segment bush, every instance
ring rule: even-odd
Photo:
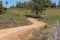
[[[6,11],[8,9],[4,7],[4,11]]]
[[[48,27],[48,25],[44,25],[46,26],[43,28],[47,29]]]
[[[0,15],[4,13],[2,12],[4,11],[0,10]]]

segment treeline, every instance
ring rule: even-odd
[[[34,14],[32,15],[36,14],[38,16],[36,17],[41,17],[41,16],[46,9],[46,8],[50,7],[48,8],[57,8],[55,7],[60,8],[60,2],[59,0],[59,5],[57,7],[56,3],[51,3],[51,1],[49,0],[31,0],[28,2],[23,2],[25,3],[17,2],[16,6],[14,6],[14,5],[9,8],[14,8],[23,9],[27,9],[32,10],[30,11]],[[0,2],[0,13],[4,10],[6,10],[6,8],[4,8],[1,1]],[[8,4],[8,2],[5,3]]]
[[[37,17],[41,17],[43,11],[47,9],[46,8],[50,6],[50,0],[31,0],[28,2],[23,2],[25,3],[17,2],[17,4],[15,8],[26,9],[32,10],[30,11],[34,14],[32,15],[36,14]]]
[[[16,8],[21,8],[25,9],[29,7],[29,2],[23,2],[25,3],[17,2]]]
[[[58,7],[60,7],[60,4],[57,6],[56,3],[52,3],[50,0],[30,0],[29,2],[24,2],[25,3],[17,2],[16,7],[15,8],[20,8],[20,9],[30,9],[33,14],[33,16],[35,14],[37,15],[37,17],[41,17],[41,15],[43,15],[43,12],[46,10],[46,8],[56,8],[56,7],[58,8]],[[60,3],[60,2],[59,2]]]
[[[1,0],[0,2],[0,14],[4,13],[3,12],[3,6]]]
[[[0,1],[0,14],[2,14],[7,11],[5,10],[8,8],[3,7],[2,1]]]
[[[17,2],[15,9],[16,8],[27,9],[25,8],[29,9],[30,7],[31,1],[29,2],[23,2],[25,3]],[[46,5],[46,7],[55,8],[57,7],[58,9],[60,6],[60,0],[58,5],[55,4],[57,3],[53,3],[49,0],[45,1],[47,2]],[[14,6],[10,7],[13,8],[14,8]],[[35,0],[35,1],[36,1],[37,0]],[[42,1],[43,1],[44,0],[42,0]],[[41,3],[42,3],[42,2],[41,1]],[[47,3],[48,3],[48,4],[47,5]]]

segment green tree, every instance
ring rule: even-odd
[[[0,14],[4,13],[3,12],[3,8],[2,1],[0,1]]]
[[[50,7],[51,1],[49,0],[45,0],[45,5],[46,7]]]
[[[17,2],[16,7],[16,8],[20,8],[21,6],[21,2]]]
[[[59,4],[58,6],[60,9],[60,0],[59,0]]]
[[[7,0],[6,2],[6,6],[8,4]]]
[[[7,9],[6,7],[3,8],[5,12]]]
[[[18,2],[17,1],[16,8],[24,9],[28,9],[29,7],[29,2],[23,2],[25,3]]]
[[[50,6],[51,8],[56,7],[56,3],[51,3]]]
[[[11,8],[15,8],[14,4],[13,6],[9,7]]]
[[[30,3],[30,9],[38,16],[36,17],[41,17],[42,14],[45,9],[46,11],[46,6],[49,6],[49,1],[47,0],[31,0]]]

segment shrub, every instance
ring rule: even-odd
[[[44,25],[46,26],[43,28],[47,29],[48,27],[48,25]]]
[[[0,15],[4,13],[2,12],[4,11],[0,10]]]
[[[4,7],[4,11],[6,11],[8,9]]]

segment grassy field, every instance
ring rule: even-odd
[[[45,10],[46,15],[52,16],[56,15],[60,15],[60,8],[47,8],[46,12]]]
[[[21,16],[27,15],[31,15],[31,11],[29,10],[25,10],[15,9],[9,9],[11,12],[13,10],[13,13],[23,15]]]
[[[47,18],[53,22],[55,21],[56,23],[56,20],[60,20],[60,9],[58,8],[50,8],[45,11],[45,12],[47,16]]]
[[[58,8],[47,8],[47,11],[46,9],[45,14],[48,15],[44,17],[46,17],[50,20],[52,21],[56,21],[57,19],[60,20],[59,16],[60,18],[60,9]],[[16,9],[13,11],[16,13],[22,15],[32,15],[30,10],[25,10]],[[15,11],[16,10],[16,12]]]
[[[8,28],[8,27],[10,28],[10,27],[12,27],[12,26],[21,26],[22,25],[32,24],[27,19],[24,15],[31,15],[31,11],[30,10],[20,10],[20,9],[9,9],[8,12],[1,15],[0,20],[2,20],[0,21],[0,25],[1,27],[0,28],[6,28],[6,27]],[[44,16],[47,17],[50,20],[50,22],[56,22],[57,19],[60,20],[60,9],[57,8],[49,8],[45,11],[45,13],[47,16]],[[3,17],[1,18],[1,17]],[[3,25],[5,25],[3,26]],[[5,26],[6,26],[6,27]]]
[[[22,13],[20,14],[17,10],[16,12],[16,9],[14,14],[14,12],[11,11],[14,11],[14,10],[10,11],[7,11],[7,12],[1,15],[0,16],[0,29],[2,29],[14,27],[22,26],[26,25],[30,25],[32,23],[28,20],[27,19],[27,18],[23,16],[22,17]],[[16,13],[17,11],[17,14]]]
[[[46,9],[45,14],[48,15],[44,17],[46,17],[51,21],[53,22],[57,20],[60,20],[59,16],[60,18],[60,9],[58,8],[47,8],[47,11]],[[32,15],[30,10],[22,10],[18,9],[20,10],[16,9],[18,11],[14,13],[16,13],[22,15]]]

